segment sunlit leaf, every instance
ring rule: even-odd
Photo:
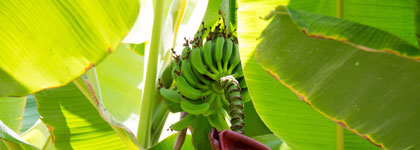
[[[259,42],[259,38],[262,32],[270,22],[263,19],[277,6],[286,4],[286,1],[252,1],[238,0],[238,36],[241,55],[241,59],[244,69],[245,79],[256,111],[267,126],[273,133],[283,141],[284,146],[285,142],[290,149],[302,150],[313,149],[334,150],[336,147],[336,124],[325,117],[302,101],[291,91],[276,80],[257,63],[253,55],[256,47]],[[344,132],[345,149],[379,149],[367,141],[348,131]]]
[[[100,61],[108,54],[114,51],[124,36],[128,33],[136,18],[139,6],[139,0],[117,1],[103,1],[99,0],[85,1],[28,1],[14,0],[14,1],[1,1],[0,30],[0,72],[0,97],[7,96],[23,96],[47,88],[62,86],[81,75],[89,68]]]
[[[417,45],[417,41],[415,35],[414,28],[415,30],[414,21],[415,18],[414,13],[414,0],[405,0],[401,1],[391,0],[343,0],[343,14],[342,18],[378,28],[389,32],[411,43]],[[298,10],[306,11],[320,14],[329,16],[336,17],[337,12],[337,7],[336,0],[290,0],[290,3],[288,7]]]
[[[420,55],[420,51],[413,45],[385,31],[352,22],[324,16],[292,10],[281,7],[275,11],[273,19],[262,35],[262,42],[258,45],[255,56],[259,63],[275,78],[293,91],[305,102],[325,116],[375,144],[386,149],[415,149],[420,147],[418,124],[420,121],[418,117],[420,104],[418,100],[420,87],[417,83],[420,72],[420,63],[417,61]]]
[[[26,97],[2,97],[4,98],[0,98],[0,120],[7,126],[15,132],[19,134],[20,132],[23,115],[24,110],[26,101]]]
[[[101,115],[105,115],[98,112],[96,104],[92,104],[82,92],[72,83],[60,88],[46,90],[36,93],[35,97],[38,103],[38,110],[42,120],[47,126],[53,137],[54,146],[58,149],[105,149],[109,148],[120,149],[137,149],[131,141],[124,138],[120,138],[119,134],[122,129],[112,125],[105,121]]]

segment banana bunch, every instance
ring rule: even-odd
[[[223,29],[218,24],[214,29],[207,32],[206,27],[199,30],[193,40],[186,40],[181,56],[174,53],[174,58],[171,64],[172,69],[171,73],[172,77],[176,82],[175,87],[171,89],[164,88],[160,88],[160,93],[164,98],[169,108],[173,112],[184,111],[188,113],[182,120],[172,126],[173,129],[178,131],[186,128],[197,115],[203,115],[209,117],[209,122],[219,130],[229,128],[224,120],[225,117],[230,110],[229,94],[226,91],[220,81],[222,77],[230,76],[234,77],[239,83],[240,89],[240,95],[244,103],[250,100],[249,95],[243,75],[237,39]],[[206,41],[201,37],[207,34]]]

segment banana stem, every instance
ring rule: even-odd
[[[140,116],[137,135],[137,140],[139,145],[144,148],[148,148],[150,146],[151,142],[152,110],[157,91],[156,83],[158,59],[158,54],[161,47],[161,36],[163,20],[163,9],[165,0],[157,0],[154,11],[155,12],[154,17],[152,33],[150,49],[146,53],[147,59],[146,66],[147,64],[146,70],[146,74],[144,80],[144,86],[142,95]]]
[[[159,139],[163,128],[166,120],[169,113],[167,106],[163,101],[163,97],[162,96],[158,96],[153,112],[152,117],[152,122],[151,135],[152,145],[158,142]]]
[[[230,127],[232,131],[242,134],[244,133],[243,128],[245,124],[244,125],[243,117],[244,119],[243,111],[244,105],[240,92],[241,90],[239,82],[231,75],[223,77],[219,80],[222,86],[223,87],[230,105],[230,110],[229,114],[231,117],[231,127]]]

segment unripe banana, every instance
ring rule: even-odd
[[[216,127],[216,129],[220,131],[225,129],[229,129],[229,127],[225,120],[223,113],[223,111],[221,108],[217,113],[209,116],[208,119],[209,123],[214,127]]]
[[[223,103],[223,106],[229,108],[229,104],[230,105],[228,100],[227,100],[225,95],[221,95],[220,97],[222,98],[220,98],[222,105]],[[220,107],[222,107],[222,106],[221,104]]]
[[[180,65],[175,61],[173,61],[172,64],[172,69],[171,74],[173,79],[176,81],[177,77],[181,72],[180,71]]]
[[[182,95],[190,99],[199,99],[204,96],[206,96],[206,93],[203,92],[197,89],[196,89],[189,84],[181,74],[177,79],[177,86]]]
[[[198,72],[194,69],[192,69],[195,75],[195,77],[197,77],[199,81],[205,85],[209,85],[211,82],[211,81],[204,78],[203,75]]]
[[[191,58],[190,56],[191,63],[194,69],[198,71],[201,74],[205,74],[213,79],[216,79],[216,75],[214,75],[208,72],[203,63],[202,57],[201,54],[201,47],[194,47],[191,53]]]
[[[222,65],[221,63],[223,54],[224,41],[225,41],[224,37],[218,37],[215,42],[214,53],[214,60],[216,61],[219,72],[223,72]]]
[[[231,74],[234,68],[235,69],[238,65],[238,63],[239,65],[241,61],[240,60],[240,56],[238,44],[235,41],[234,46],[234,47],[230,61],[229,69],[228,70],[228,74]]]
[[[248,87],[247,86],[244,78],[241,78],[240,80],[239,78],[240,88],[244,89]]]
[[[229,62],[232,54],[233,48],[233,41],[229,38],[228,37],[225,41],[224,48],[223,63],[224,63],[223,65],[223,69],[225,73],[227,73],[228,67]]]
[[[250,97],[248,89],[243,89],[241,92],[242,99],[244,103],[245,103],[251,100],[251,97]]]
[[[180,131],[188,127],[192,123],[196,116],[195,115],[187,114],[186,116],[174,124],[171,125],[171,128],[176,131]]]
[[[243,77],[243,72],[242,67],[243,66],[239,65],[236,70],[235,70],[233,75],[232,76],[236,78],[240,78]]]
[[[181,101],[181,96],[178,92],[178,91],[172,89],[160,88],[160,93],[164,98],[166,100],[171,101],[176,103],[180,103]]]
[[[218,70],[216,68],[213,63],[213,59],[212,54],[213,56],[213,50],[212,50],[214,45],[212,40],[208,40],[210,41],[206,41],[205,45],[204,43],[203,54],[204,60],[207,65],[214,74],[219,74]]]
[[[181,108],[186,112],[191,113],[189,114],[194,114],[199,115],[197,114],[202,114],[209,110],[210,106],[211,105],[207,102],[209,101],[192,101],[185,98],[183,98],[181,102]]]
[[[190,54],[190,52],[191,50],[189,46],[185,46],[183,50],[182,51],[181,55],[182,61],[184,59],[188,59],[188,58]]]
[[[183,61],[182,59],[181,72],[182,74],[188,82],[188,83],[197,88],[209,89],[207,88],[209,87],[201,85],[200,83],[195,76],[195,74],[193,73],[189,59],[184,59]]]
[[[219,108],[217,106],[217,101],[219,101],[218,99],[218,95],[214,94],[211,94],[209,97],[208,102],[210,105],[210,106],[209,110],[202,114],[205,116],[208,116],[213,114],[216,113]]]

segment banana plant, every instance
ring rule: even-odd
[[[418,35],[419,0],[400,1],[358,0],[351,1],[333,0],[157,0],[100,1],[96,0],[86,2],[53,1],[34,2],[16,0],[1,2],[0,30],[0,149],[236,149],[291,149],[295,150],[322,149],[328,150],[419,149],[418,106],[418,90],[419,62]]]

